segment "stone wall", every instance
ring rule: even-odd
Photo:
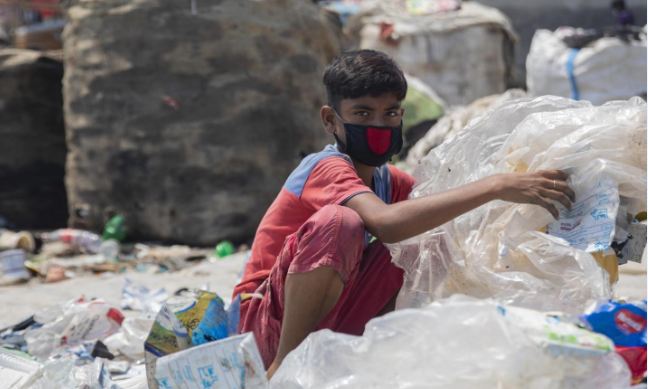
[[[69,149],[66,180],[72,226],[99,230],[110,212],[125,214],[131,238],[175,241],[192,244],[212,244],[223,238],[242,241],[252,237],[260,219],[288,175],[304,154],[318,150],[327,142],[318,113],[325,95],[321,80],[322,69],[339,50],[339,43],[315,5],[299,0],[240,1],[236,0],[196,1],[197,9],[191,9],[189,1],[141,0],[72,1],[68,12],[68,23],[64,32],[65,71],[64,84],[66,130]]]
[[[66,151],[62,101],[61,82],[63,75],[62,59],[34,51],[15,49],[1,49],[0,54],[0,216],[10,222],[15,229],[39,229],[60,227],[65,225],[67,220],[67,203],[65,189],[63,182]]]

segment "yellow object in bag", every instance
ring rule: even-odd
[[[618,263],[618,259],[613,250],[612,249],[608,249],[604,251],[599,251],[591,254],[600,266],[605,270],[606,270],[609,276],[609,281],[611,285],[615,284],[619,280]]]

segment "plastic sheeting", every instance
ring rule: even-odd
[[[634,215],[646,209],[646,104],[639,98],[614,102],[595,108],[588,102],[547,96],[508,101],[473,121],[461,132],[429,153],[414,172],[417,184],[410,196],[416,198],[439,192],[498,173],[561,169],[571,173],[570,180],[579,201],[599,180],[610,179],[615,183],[619,198],[618,215],[606,215],[611,218]],[[405,281],[397,302],[397,307],[423,306],[436,299],[460,293],[482,298],[492,297],[504,302],[542,310],[557,310],[575,313],[582,312],[589,301],[609,297],[611,293],[607,275],[597,264],[592,254],[607,253],[614,233],[594,247],[600,252],[590,252],[572,247],[568,241],[545,233],[546,227],[555,220],[540,206],[494,201],[469,212],[433,230],[390,247],[394,263],[405,270]]]
[[[421,309],[407,309],[394,312],[370,321],[362,337],[335,333],[329,330],[323,330],[310,334],[301,345],[288,355],[270,382],[270,388],[292,389],[299,388],[339,389],[347,388],[406,389],[455,388],[528,388],[535,389],[574,388],[627,388],[630,383],[630,373],[624,361],[614,351],[610,340],[601,335],[593,333],[539,312],[520,308],[502,307],[490,300],[477,300],[456,296]]]
[[[511,89],[502,94],[483,97],[473,102],[467,106],[459,106],[451,107],[437,123],[429,129],[426,133],[411,149],[407,155],[406,161],[404,165],[400,167],[409,172],[411,172],[418,164],[431,150],[458,133],[471,121],[482,115],[484,112],[497,107],[509,100],[525,97],[526,93],[522,90],[518,89]],[[406,116],[410,114],[406,109]]]

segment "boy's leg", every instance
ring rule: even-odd
[[[362,256],[364,244],[364,227],[359,215],[347,207],[330,205],[323,208],[312,216],[297,232],[287,238],[275,265],[268,278],[257,291],[263,297],[246,301],[245,316],[241,318],[241,332],[253,331],[266,368],[274,361],[273,369],[277,367],[282,359],[322,322],[334,323],[337,317],[334,308],[346,289],[345,285],[355,278]]]
[[[279,347],[275,359],[268,370],[268,377],[272,376],[287,354],[299,345],[312,330],[327,328],[340,332],[357,335],[364,333],[365,324],[371,319],[386,313],[394,309],[396,297],[403,283],[403,270],[392,264],[390,253],[381,242],[374,242],[364,250],[361,261],[345,285],[332,268],[324,267],[305,273],[296,273],[288,274],[284,290],[284,298],[285,302],[283,322]]]
[[[337,303],[344,288],[344,284],[341,278],[333,268],[327,267],[321,267],[305,273],[295,273],[287,275],[284,290],[284,311],[280,339],[277,353],[273,362],[268,369],[268,377],[272,376],[287,354],[299,345],[317,326],[329,313]]]
[[[391,261],[390,251],[380,241],[375,241],[364,250],[363,257],[355,277],[347,285],[344,293],[340,300],[340,306],[336,307],[337,317],[332,325],[326,327],[338,332],[356,335],[363,335],[366,323],[373,318],[394,310],[396,297],[403,283],[403,270],[395,266]]]

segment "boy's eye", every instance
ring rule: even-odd
[[[369,114],[369,112],[365,111],[358,111],[354,113],[356,114],[354,115],[362,117],[367,117]]]
[[[394,111],[389,111],[388,113],[387,111],[387,116],[391,117],[395,117],[398,116],[398,112]]]

